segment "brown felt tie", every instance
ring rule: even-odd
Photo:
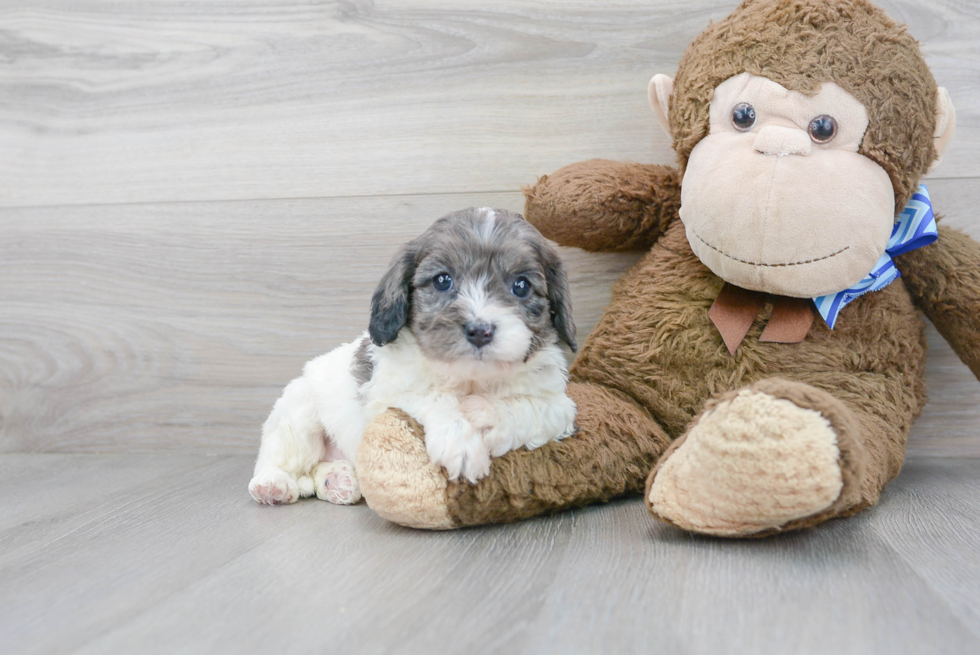
[[[771,316],[759,339],[763,342],[790,343],[798,343],[804,340],[814,321],[814,317],[811,300],[781,296],[773,296],[774,304]]]
[[[734,356],[735,352],[747,333],[763,305],[765,298],[765,294],[748,290],[726,283],[709,310],[708,316],[718,329],[730,354]]]
[[[768,294],[748,290],[726,283],[709,310],[709,317],[721,334],[728,350],[732,356],[747,334],[764,303]],[[769,321],[760,337],[760,342],[797,343],[803,341],[812,325],[814,318],[809,300],[782,296],[773,296],[773,310]]]

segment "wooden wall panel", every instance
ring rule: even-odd
[[[671,0],[636,2],[535,2],[500,0],[478,6],[444,0],[297,3],[284,0],[207,1],[35,0],[0,4],[0,206],[511,191],[569,162],[595,157],[669,163],[674,159],[647,106],[645,88],[654,72],[673,74],[684,48],[710,21],[724,16],[738,3]],[[940,83],[948,87],[958,108],[960,143],[980,144],[980,60],[980,5],[970,0],[941,0],[924,6],[916,0],[882,0],[892,17],[910,24]],[[980,176],[978,148],[956,147],[938,174],[948,177]]]
[[[254,448],[260,423],[281,388],[308,358],[358,334],[365,327],[370,292],[395,248],[441,214],[472,204],[522,209],[519,187],[567,163],[591,157],[671,162],[669,145],[652,121],[643,90],[652,71],[673,71],[685,46],[708,22],[729,12],[735,2],[533,2],[505,0],[474,7],[440,1],[287,3],[282,0],[176,1],[40,0],[0,3],[0,451],[246,451]],[[940,210],[979,236],[980,56],[980,7],[967,0],[881,2],[894,18],[911,24],[940,82],[949,87],[959,111],[959,140],[931,183]],[[926,452],[977,451],[980,386],[934,334],[931,404],[913,436],[913,448]],[[567,250],[579,325],[583,338],[600,315],[611,284],[637,255],[592,255]]]

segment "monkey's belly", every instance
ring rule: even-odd
[[[772,376],[805,382],[829,392],[848,403],[876,414],[905,434],[925,402],[924,370],[925,354],[924,326],[901,279],[878,292],[863,295],[843,310],[833,331],[818,316],[804,341],[796,344],[765,343],[758,340],[772,309],[767,302],[733,358],[729,353],[707,314],[724,283],[692,254],[680,222],[676,221],[653,249],[616,284],[610,304],[571,369],[573,379],[597,383],[625,392],[647,408],[673,437],[679,436],[710,397]]]

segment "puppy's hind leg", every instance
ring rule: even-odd
[[[345,505],[356,504],[361,498],[360,485],[354,467],[351,462],[346,460],[338,448],[330,443],[327,448],[326,460],[321,462],[313,469],[312,474],[316,496],[320,499],[336,504]]]
[[[316,402],[308,378],[301,377],[292,381],[285,389],[264,425],[260,449],[252,478],[249,484],[249,493],[259,503],[276,505],[293,503],[301,497],[314,495],[314,486],[311,471],[322,458],[325,450],[324,429],[318,417]]]

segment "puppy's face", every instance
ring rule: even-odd
[[[565,272],[553,247],[519,215],[504,210],[468,209],[440,218],[426,232],[403,248],[382,280],[373,298],[370,334],[377,346],[392,341],[400,330],[409,325],[423,353],[429,358],[444,361],[474,360],[500,362],[526,361],[538,348],[561,340],[574,350],[574,330]]]

